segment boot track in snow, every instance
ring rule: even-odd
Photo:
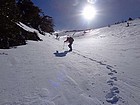
[[[117,82],[117,77],[114,76],[115,72],[116,74],[117,72],[114,68],[114,67],[108,64],[104,63],[101,61],[96,60],[92,58],[91,58],[79,53],[79,51],[75,50],[71,52],[75,53],[73,54],[77,54],[77,55],[89,60],[93,62],[97,63],[106,67],[106,69],[110,70],[110,73],[108,73],[108,76],[110,76],[110,80],[107,81],[107,83],[110,87],[110,89],[108,93],[107,93],[105,97],[107,102],[113,104],[117,103],[119,100],[119,98],[122,98],[118,96],[120,95],[118,95],[119,93],[120,92],[118,87],[114,86],[114,83]]]

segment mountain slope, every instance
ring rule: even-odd
[[[51,36],[47,33],[46,36],[39,36],[44,40],[41,42],[35,42],[29,41],[27,45],[18,47],[15,49],[4,50],[0,50],[0,59],[2,59],[0,62],[0,103],[2,105],[109,105],[113,104],[124,105],[140,105],[140,81],[139,77],[140,73],[139,69],[140,67],[139,63],[140,61],[140,20],[136,19],[137,20],[131,21],[130,27],[125,27],[125,23],[120,24],[93,30],[90,30],[85,33],[82,31],[76,32],[73,36],[75,40],[73,46],[74,50],[72,52],[68,52],[67,44],[64,44],[65,36],[60,38],[60,40],[56,40],[55,36]],[[37,31],[27,27],[23,25],[24,29],[32,31]],[[73,35],[73,32],[67,32],[68,35]]]

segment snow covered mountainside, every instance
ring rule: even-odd
[[[27,41],[29,43],[25,46],[20,46],[16,48],[8,49],[0,49],[0,105],[140,105],[140,43],[140,19],[135,20],[130,22],[130,26],[126,28],[126,23],[122,23],[117,25],[113,25],[110,27],[104,27],[99,29],[89,30],[84,33],[84,31],[75,32],[68,32],[58,33],[62,35],[59,40],[55,40],[55,36],[47,34],[47,32],[45,36],[38,35],[44,40],[40,42]],[[68,48],[66,43],[63,43],[66,38],[65,35],[73,35],[74,40],[73,48],[73,52],[68,52]],[[32,32],[36,30],[30,28],[22,24],[21,23],[21,27]]]

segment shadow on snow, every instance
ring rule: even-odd
[[[57,51],[53,54],[57,57],[62,57],[66,56],[69,51],[67,51],[61,52]]]

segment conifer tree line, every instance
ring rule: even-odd
[[[15,46],[21,45],[25,45],[27,40],[34,40],[36,41],[41,40],[36,33],[34,33],[28,32],[19,27],[16,23],[21,22],[25,24],[30,27],[32,27],[38,30],[39,30],[40,33],[45,32],[54,32],[54,28],[53,30],[54,25],[52,17],[49,16],[44,14],[41,9],[40,9],[36,6],[34,4],[31,0],[0,0],[0,48],[9,48]]]

